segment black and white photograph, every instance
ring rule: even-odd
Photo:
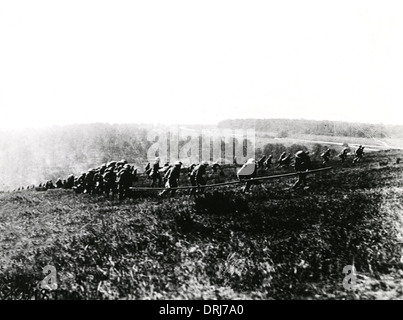
[[[248,302],[283,300],[402,300],[403,292],[403,1],[323,1],[155,0],[151,1],[125,0],[0,0],[0,300],[123,300],[153,302],[148,309],[150,318],[173,316],[183,318],[234,316],[240,318],[254,312]]]

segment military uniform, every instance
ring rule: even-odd
[[[264,170],[268,171],[271,167],[272,163],[272,155],[271,155],[265,160],[264,165]]]
[[[281,167],[285,167],[288,168],[291,162],[291,158],[290,155],[287,155],[286,152],[283,152],[280,156],[278,163],[277,168]]]
[[[56,188],[62,188],[63,187],[63,183],[61,179],[62,178],[58,178],[56,182]]]
[[[74,175],[70,175],[67,179],[66,184],[66,188],[68,189],[72,189],[74,185],[74,181],[75,181]]]
[[[296,188],[300,186],[305,187],[306,185],[306,174],[302,172],[312,169],[311,168],[311,163],[310,158],[307,152],[302,151],[298,151],[295,156],[295,172],[299,172],[297,181],[293,186],[292,188]]]
[[[104,184],[104,191],[107,199],[108,198],[109,200],[109,194],[111,191],[111,197],[112,201],[116,192],[116,175],[113,169],[109,168],[110,169],[107,169],[103,176]]]
[[[353,163],[357,163],[361,161],[364,153],[364,148],[361,144],[356,151],[355,154],[355,158],[353,159]]]
[[[159,163],[159,159],[157,158],[153,166],[152,167],[150,174],[151,179],[152,177],[152,182],[151,187],[155,187],[157,182],[158,182],[158,187],[161,187],[162,181],[161,174],[160,176],[159,170],[161,169]]]
[[[85,185],[86,183],[85,189],[88,194],[92,194],[95,188],[95,184],[94,179],[95,171],[94,169],[90,169],[87,174],[85,178]]]
[[[53,185],[53,181],[51,180],[47,180],[44,187],[46,188],[44,189],[53,189],[56,187]]]
[[[261,156],[263,157],[259,159],[257,163],[258,169],[261,168],[263,168],[264,163],[266,159],[266,158],[265,154],[264,156]]]
[[[330,149],[327,149],[327,151],[321,154],[321,156],[323,160],[323,164],[327,164],[327,163],[330,159],[330,151],[331,153]]]
[[[121,200],[126,197],[130,194],[130,188],[132,185],[133,180],[133,176],[131,172],[130,171],[130,167],[126,165],[125,166],[120,172],[118,177],[118,181],[119,199]]]
[[[86,174],[84,171],[75,181],[73,189],[78,193],[82,193],[83,192],[85,188]]]
[[[104,183],[103,179],[102,168],[94,174],[94,189],[97,194],[102,194],[104,190]]]
[[[204,189],[204,188],[199,186],[205,186],[207,182],[205,178],[207,164],[206,162],[195,166],[190,175],[190,177],[191,185],[195,187],[196,188],[192,188],[190,194],[191,196],[196,194],[197,187],[199,187],[199,193],[203,193]]]
[[[167,192],[172,188],[176,188],[178,185],[178,181],[180,176],[180,172],[182,163],[178,161],[179,162],[175,162],[175,165],[169,169],[168,170],[165,176],[167,181],[166,182],[166,189],[161,192],[160,195],[161,196],[165,194]],[[175,196],[176,190],[171,190],[171,196]]]
[[[339,158],[340,158],[342,163],[344,163],[347,158],[347,155],[348,151],[345,147],[342,152],[339,154]]]

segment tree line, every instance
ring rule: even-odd
[[[284,137],[290,134],[308,134],[317,135],[338,136],[368,138],[378,138],[399,137],[403,137],[403,126],[378,124],[354,123],[338,121],[329,121],[325,120],[321,121],[314,120],[294,119],[236,119],[232,120],[225,120],[218,123],[218,128],[244,129],[253,128],[259,132],[264,132],[275,133],[281,137]]]

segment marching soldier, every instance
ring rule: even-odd
[[[212,168],[213,172],[211,176],[214,182],[214,183],[218,183],[223,182],[223,180],[225,177],[225,175],[222,167],[216,161],[212,166]]]
[[[361,162],[364,152],[364,148],[361,144],[356,151],[355,154],[355,158],[353,160],[354,165],[356,163]]]
[[[95,188],[94,189],[95,185],[94,179],[95,173],[95,169],[89,169],[87,174],[85,178],[85,189],[88,194],[92,194]]]
[[[331,151],[329,147],[325,152],[321,154],[321,156],[323,160],[323,165],[326,165],[327,163],[330,159],[330,155]]]
[[[221,167],[219,163],[215,162],[212,166],[212,169],[215,174],[219,172],[217,171],[222,168]]]
[[[98,194],[102,194],[104,189],[104,187],[103,174],[105,170],[105,168],[101,167],[94,175],[95,192]]]
[[[149,175],[149,174],[151,171],[151,165],[149,161],[146,166],[144,168],[144,174]]]
[[[283,158],[282,165],[283,168],[287,168],[288,169],[291,163],[291,156],[289,153],[287,156]]]
[[[84,172],[82,172],[80,176],[75,180],[73,188],[76,193],[82,193],[84,191],[85,187],[85,181],[86,173]]]
[[[105,163],[101,165],[98,171],[101,176],[105,173],[106,167],[107,167]]]
[[[150,174],[151,179],[152,177],[152,182],[151,187],[154,187],[158,181],[158,187],[161,187],[162,181],[159,171],[161,169],[159,164],[160,162],[160,158],[157,157],[153,166],[152,167]]]
[[[257,165],[258,170],[260,168],[264,168],[264,163],[266,160],[266,155],[264,155],[258,160]]]
[[[74,185],[75,180],[74,175],[71,174],[67,179],[66,184],[66,189],[71,189],[75,186]]]
[[[309,155],[309,152],[306,152],[301,150],[296,153],[295,158],[295,171],[299,173],[297,182],[293,185],[292,189],[294,189],[300,186],[302,186],[305,190],[306,182],[306,174],[303,172],[311,169],[311,163]]]
[[[168,170],[165,176],[167,181],[166,182],[165,187],[166,185],[166,189],[162,191],[159,195],[161,196],[165,194],[166,192],[171,191],[171,195],[173,198],[174,194],[175,196],[176,190],[171,190],[171,188],[175,188],[178,186],[178,182],[180,175],[180,171],[182,163],[183,162],[178,161],[174,163],[174,166],[169,169]]]
[[[197,165],[194,163],[193,163],[189,166],[188,171],[188,176],[190,177],[191,174],[193,170]]]
[[[197,187],[199,188],[199,193],[203,193],[204,189],[202,186],[206,185],[206,179],[205,177],[206,173],[206,169],[208,165],[208,164],[207,160],[201,164],[195,166],[190,175],[190,177],[191,185],[195,187],[191,189],[190,196],[195,195],[196,195]]]
[[[348,153],[348,149],[346,148],[345,147],[339,155],[339,159],[340,158],[342,163],[344,163],[346,161]]]
[[[48,189],[54,189],[55,187],[52,180],[48,180],[45,185],[45,188]]]
[[[288,168],[290,165],[291,161],[291,157],[289,154],[288,156],[286,152],[283,152],[280,156],[277,167],[276,168],[282,167],[284,168]]]
[[[104,189],[106,198],[109,199],[109,194],[111,191],[111,200],[113,200],[116,192],[116,174],[112,168],[110,167],[106,169],[106,170],[103,177],[104,183]]]
[[[62,178],[58,178],[56,182],[56,188],[62,188],[63,187],[63,183],[61,179]]]
[[[119,200],[121,200],[130,195],[130,187],[132,186],[133,180],[133,174],[129,171],[131,171],[130,165],[126,164],[125,164],[123,168],[120,172],[118,178],[118,180]]]
[[[271,168],[272,162],[272,155],[269,155],[267,159],[265,160],[264,165],[264,170],[267,171]]]
[[[282,152],[278,160],[279,163],[283,162],[282,161],[286,156],[286,152]]]

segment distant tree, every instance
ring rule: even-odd
[[[403,126],[387,126],[380,124],[365,124],[323,120],[325,121],[305,120],[279,119],[237,119],[235,120],[227,120],[223,121],[218,124],[218,128],[245,129],[255,128],[254,129],[259,132],[268,132],[280,134],[287,133],[287,135],[294,134],[334,135],[341,136],[379,138],[390,137],[393,131],[393,134],[403,136]]]

